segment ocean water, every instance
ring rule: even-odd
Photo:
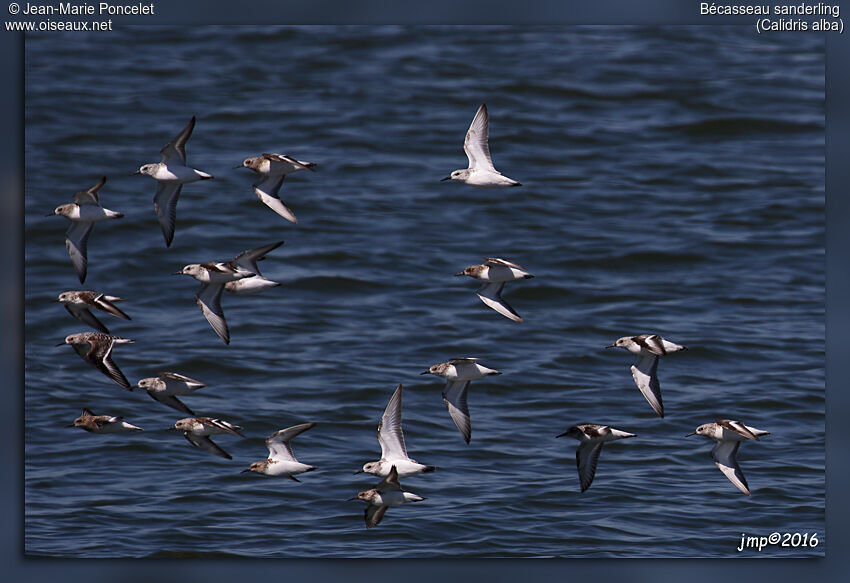
[[[817,35],[756,37],[751,27],[161,27],[125,27],[112,33],[29,35],[26,39],[26,317],[25,553],[33,557],[798,557],[824,554],[824,43]],[[86,328],[53,300],[64,290],[91,289],[122,297],[131,322],[98,315],[114,334],[136,340],[115,350],[114,360],[132,382],[168,369],[197,378],[209,385],[183,401],[197,413],[243,425],[247,438],[214,437],[234,460],[215,458],[165,429],[184,415],[113,383],[57,342]],[[353,471],[380,456],[375,427],[397,383],[404,384],[404,430],[410,456],[440,469],[401,482],[428,500],[389,509],[381,525],[366,531],[362,503],[346,500],[379,480]],[[194,303],[195,280],[170,275],[185,264],[230,259],[241,251],[278,239],[286,242],[260,265],[265,276],[284,284],[259,296],[222,298],[233,340],[221,343]],[[194,114],[198,122],[187,148],[189,163],[216,178],[183,187],[173,246],[166,248],[151,205],[155,182],[129,173],[150,162]],[[96,224],[89,242],[89,279],[80,285],[63,243],[66,220],[42,216],[104,175],[101,203],[126,217]],[[629,353],[603,349],[618,337],[652,331],[690,348],[662,360],[659,367],[666,417],[658,419],[632,382]],[[461,141],[481,102],[489,105],[491,154],[498,170],[524,184],[520,189],[480,190],[439,180],[466,163]],[[465,445],[442,403],[440,379],[419,372],[455,356],[474,356],[504,374],[471,383],[472,442]],[[300,219],[294,226],[261,205],[251,191],[252,173],[231,167],[267,150],[317,162],[318,167],[287,177],[281,194]],[[717,418],[739,419],[772,435],[742,445],[738,457],[753,494],[745,497],[713,466],[710,440],[683,435]],[[526,321],[517,325],[487,308],[475,297],[476,282],[452,275],[486,256],[517,261],[537,277],[506,286],[505,296]],[[262,440],[277,429],[308,421],[319,424],[292,443],[297,458],[319,467],[296,482],[239,473],[267,453]],[[591,489],[580,494],[572,439],[554,437],[580,422],[608,424],[638,436],[605,446]],[[93,435],[68,427],[83,407],[123,417],[146,431],[130,435]],[[819,546],[736,550],[742,537],[775,533],[817,534]]]

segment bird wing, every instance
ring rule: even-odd
[[[232,459],[232,456],[227,453],[216,444],[207,436],[197,436],[187,432],[184,432],[184,437],[195,446],[221,457],[228,459]]]
[[[243,434],[238,431],[243,428],[220,419],[205,417],[200,417],[195,419],[204,425],[210,427],[215,428],[221,431],[245,438]]]
[[[594,478],[599,456],[603,446],[603,442],[582,442],[576,450],[576,463],[579,476],[581,491],[584,492],[591,484]]]
[[[449,381],[446,385],[442,394],[443,399],[453,420],[467,443],[469,443],[471,438],[471,421],[467,403],[467,390],[471,381]]]
[[[662,338],[655,334],[650,335],[641,335],[633,337],[633,340],[640,346],[656,355],[661,356],[666,355],[667,351],[664,346],[664,342]]]
[[[116,306],[103,294],[99,294],[92,300],[91,305],[96,307],[113,315],[127,320],[131,320],[131,318]]]
[[[109,334],[109,331],[106,327],[89,309],[85,308],[80,309],[77,313],[73,312],[66,304],[66,309],[81,321],[87,325],[103,333]]]
[[[401,414],[402,402],[402,385],[399,384],[392,396],[379,422],[377,435],[382,451],[382,459],[390,460],[391,459],[408,458],[405,445],[402,429],[402,418]]]
[[[269,450],[269,458],[276,461],[298,461],[295,457],[291,449],[290,440],[307,430],[315,426],[316,422],[311,422],[290,427],[276,432],[268,437],[265,441],[265,443]]]
[[[484,258],[485,264],[491,266],[503,266],[512,267],[517,269],[524,270],[523,267],[515,263],[510,262],[504,259],[498,258]]]
[[[104,184],[107,178],[104,175],[95,185],[84,191],[80,191],[74,194],[73,199],[76,204],[81,205],[94,205],[99,206],[98,191]]]
[[[750,493],[747,482],[739,465],[735,457],[741,442],[735,441],[718,441],[712,450],[711,455],[716,465],[733,484],[746,495],[750,495]]]
[[[149,392],[148,394],[157,401],[172,408],[190,415],[195,416],[194,412],[175,396],[171,395],[166,395],[159,392]]]
[[[284,240],[264,245],[248,250],[242,252],[235,257],[233,261],[244,268],[253,272],[258,275],[261,275],[257,262],[264,259],[266,254],[284,244]]]
[[[289,163],[297,168],[304,169],[313,170],[312,167],[316,164],[302,162],[287,155],[276,153],[265,153],[261,156],[271,161]]]
[[[760,441],[758,436],[749,429],[749,428],[739,421],[727,420],[717,420],[716,424],[728,430],[739,434],[749,439]]]
[[[290,222],[297,223],[297,219],[295,215],[283,202],[279,197],[278,193],[285,177],[282,173],[281,175],[271,175],[259,181],[253,185],[253,190],[261,202],[278,214]]]
[[[168,181],[159,181],[156,193],[153,200],[156,214],[164,236],[167,248],[170,246],[174,236],[176,221],[176,208],[180,193],[182,188],[182,184]]]
[[[177,136],[161,149],[162,161],[167,164],[176,162],[184,166],[186,165],[186,143],[190,137],[194,128],[196,120],[194,115],[186,126]]]
[[[486,305],[504,316],[520,324],[523,320],[513,308],[502,298],[501,294],[506,282],[497,282],[485,284],[477,290],[476,294]]]
[[[382,519],[387,510],[388,506],[377,505],[369,504],[366,508],[364,516],[365,516],[365,521],[367,528],[371,528],[377,525]]]
[[[223,288],[223,284],[202,284],[198,292],[194,298],[197,304],[200,308],[204,316],[217,334],[228,345],[230,341],[229,330],[224,316],[220,301]]]
[[[66,233],[65,241],[68,252],[81,283],[85,281],[87,272],[87,243],[93,224],[91,221],[72,221]]]
[[[657,414],[663,418],[664,414],[659,379],[657,374],[658,356],[653,355],[637,356],[634,364],[631,368],[632,374],[638,388]]]
[[[464,150],[468,158],[470,169],[480,168],[496,172],[490,156],[488,143],[489,129],[489,116],[487,110],[486,105],[482,103],[471,123],[464,140]]]
[[[88,362],[93,365],[104,374],[111,378],[115,382],[128,390],[132,390],[131,385],[118,367],[112,360],[111,355],[115,342],[113,338],[108,343],[102,342],[96,342],[88,341],[91,347],[85,357]]]
[[[382,493],[392,491],[401,490],[401,486],[398,480],[398,473],[395,465],[393,465],[388,474],[375,488],[377,490]]]
[[[157,374],[159,378],[166,381],[171,380],[192,384],[196,384],[200,388],[206,386],[205,383],[184,375],[178,373],[170,372],[161,372]]]

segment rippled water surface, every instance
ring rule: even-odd
[[[824,546],[824,46],[817,35],[756,38],[750,28],[639,28],[203,27],[124,28],[111,34],[29,36],[26,41],[26,384],[25,547],[27,554],[75,557],[172,556],[335,557],[497,557],[737,556],[741,533],[818,532],[820,546],[808,549],[766,548],[757,556],[821,556]],[[136,341],[115,351],[115,360],[132,382],[168,369],[203,380],[209,386],[183,400],[197,412],[242,425],[248,438],[216,437],[233,462],[194,449],[178,433],[164,431],[182,414],[115,385],[57,341],[86,328],[53,301],[61,291],[87,288],[122,297],[132,322],[101,316],[112,332]],[[410,455],[439,470],[402,483],[428,500],[390,509],[380,526],[365,530],[362,503],[345,501],[379,480],[353,471],[379,456],[376,423],[397,383],[404,383],[404,429]],[[194,304],[195,280],[169,275],[189,263],[230,259],[240,251],[277,239],[287,242],[261,264],[265,275],[284,284],[259,296],[222,298],[233,341],[225,347]],[[198,122],[187,149],[190,163],[216,178],[183,187],[174,244],[166,249],[152,208],[153,180],[129,174],[150,161],[194,114]],[[90,241],[88,281],[80,287],[63,243],[66,220],[42,215],[107,175],[100,202],[126,217],[95,225]],[[658,419],[632,382],[627,352],[602,349],[622,335],[656,332],[691,349],[660,362],[666,418]],[[472,442],[466,446],[441,402],[441,380],[418,372],[454,356],[475,356],[504,374],[471,385]],[[288,177],[282,195],[300,219],[292,226],[260,204],[251,191],[251,172],[231,168],[245,158],[268,150],[318,162],[318,168]],[[490,108],[490,147],[496,167],[523,187],[482,191],[439,179],[466,165],[462,137],[481,101]],[[745,497],[713,466],[709,440],[683,435],[717,418],[740,419],[772,435],[741,447],[739,457],[753,494]],[[475,282],[452,275],[486,256],[516,260],[537,277],[507,286],[505,295],[526,321],[517,325],[485,307],[474,295]],[[266,454],[262,439],[277,429],[308,421],[319,424],[293,442],[298,458],[319,468],[295,482],[239,473]],[[607,424],[638,435],[604,447],[593,486],[580,494],[572,439],[553,437],[580,421]],[[83,407],[124,417],[146,430],[134,435],[93,435],[67,427]]]

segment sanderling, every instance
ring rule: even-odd
[[[68,312],[82,322],[101,332],[109,334],[109,330],[89,309],[97,308],[113,315],[128,320],[132,319],[112,303],[122,301],[122,298],[107,295],[99,292],[80,290],[78,291],[68,291],[61,293],[56,301],[63,303]]]
[[[228,345],[230,341],[229,331],[220,302],[222,291],[226,283],[249,277],[255,277],[256,274],[231,261],[229,262],[214,262],[185,265],[181,271],[174,273],[189,275],[202,283],[194,298],[206,319],[218,335]]]
[[[80,357],[85,361],[96,368],[115,382],[126,389],[131,390],[131,386],[124,375],[111,358],[112,351],[115,345],[132,343],[135,341],[98,332],[84,332],[67,336],[64,341],[56,346],[67,344],[72,346]]]
[[[405,503],[426,500],[423,497],[403,490],[398,480],[398,473],[394,465],[385,479],[373,488],[359,492],[357,496],[348,500],[362,500],[368,503],[364,516],[367,528],[371,528],[379,523],[389,507]]]
[[[716,422],[701,425],[693,432],[686,435],[701,435],[713,439],[717,442],[711,452],[711,456],[718,468],[740,491],[749,496],[750,492],[747,482],[736,459],[736,454],[741,442],[748,439],[758,441],[760,436],[769,435],[769,432],[744,425],[741,421],[727,420],[717,420]]]
[[[293,454],[290,443],[293,438],[316,425],[315,422],[301,424],[277,431],[264,440],[269,452],[268,459],[251,463],[249,468],[240,473],[252,472],[269,476],[285,476],[299,483],[295,475],[311,471],[317,468],[298,461]]]
[[[633,437],[636,435],[615,429],[609,426],[592,424],[580,424],[570,428],[565,432],[555,437],[569,436],[579,440],[580,444],[576,452],[576,462],[580,483],[581,493],[589,488],[594,478],[598,459],[604,443],[623,438]]]
[[[277,242],[268,244],[244,251],[235,257],[231,262],[247,270],[252,272],[257,276],[228,282],[224,286],[225,290],[236,295],[250,295],[259,293],[269,288],[278,286],[282,284],[268,279],[262,276],[258,267],[257,262],[265,259],[266,254],[284,244],[284,241]]]
[[[169,429],[173,429],[182,431],[184,436],[190,443],[215,455],[229,459],[233,459],[230,455],[213,442],[209,437],[211,435],[224,433],[228,433],[245,438],[239,431],[243,428],[222,420],[206,417],[192,417],[179,420]]]
[[[82,410],[81,414],[70,427],[78,427],[92,433],[124,433],[143,430],[141,428],[124,421],[121,416],[95,415],[87,408]]]
[[[476,292],[482,302],[502,315],[514,321],[522,323],[522,319],[512,307],[502,298],[501,294],[506,282],[533,278],[534,276],[526,271],[520,265],[498,258],[485,258],[485,264],[470,266],[455,276],[468,276],[485,282]]]
[[[467,402],[467,391],[470,381],[493,375],[498,375],[502,373],[484,366],[477,363],[478,358],[452,358],[448,362],[434,365],[419,374],[424,375],[429,373],[444,378],[447,382],[441,395],[453,420],[467,443],[471,440],[471,422]]]
[[[87,271],[87,243],[93,224],[101,220],[123,218],[123,213],[112,211],[101,206],[98,197],[98,192],[105,182],[107,177],[102,177],[97,184],[86,190],[75,193],[73,197],[74,202],[60,206],[45,216],[63,216],[69,219],[71,223],[66,233],[65,239],[68,252],[81,283],[85,282]]]
[[[139,170],[133,173],[147,175],[158,181],[157,190],[153,200],[155,210],[168,248],[173,240],[176,220],[176,208],[181,189],[183,184],[201,180],[214,178],[209,174],[186,166],[186,143],[190,137],[195,125],[196,119],[194,115],[184,129],[160,151],[162,158],[161,162],[143,165]]]
[[[686,350],[686,347],[669,342],[658,335],[643,334],[635,336],[619,338],[614,344],[606,346],[606,348],[617,347],[623,348],[633,354],[638,355],[631,369],[632,374],[638,388],[657,414],[663,418],[664,414],[659,380],[657,372],[658,357],[671,353]]]
[[[492,188],[521,186],[520,183],[503,175],[494,168],[488,147],[489,119],[486,104],[482,103],[472,121],[464,140],[464,149],[469,161],[469,168],[455,170],[441,181],[456,180],[475,187]]]
[[[387,477],[391,469],[395,466],[399,477],[403,478],[436,470],[435,466],[421,464],[410,458],[407,454],[402,429],[402,385],[399,384],[392,396],[379,422],[377,436],[382,449],[382,456],[380,460],[364,464],[361,470],[355,473],[365,472],[381,477]]]
[[[157,377],[142,378],[133,388],[144,389],[151,398],[163,404],[190,415],[196,414],[178,399],[177,395],[188,395],[197,390],[206,386],[203,382],[197,380],[181,374],[170,372],[160,372]]]
[[[252,170],[262,177],[253,186],[253,190],[261,202],[290,222],[297,223],[297,219],[294,213],[283,203],[278,194],[284,179],[286,175],[304,169],[312,170],[316,164],[312,162],[301,161],[285,155],[274,153],[265,153],[259,156],[245,159],[241,164],[233,168],[240,168],[244,167]]]

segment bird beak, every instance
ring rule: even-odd
[[[235,169],[242,168],[245,166],[242,164],[238,164],[240,165],[237,165],[233,167]]]
[[[63,426],[67,428],[72,428],[76,427],[75,424],[71,424],[69,425]]]
[[[565,432],[556,436],[554,437],[559,438],[567,435],[567,433],[569,432]]]
[[[130,174],[131,176],[134,175],[140,175],[142,171],[138,170],[137,171],[133,172]]]
[[[184,273],[181,271],[177,272],[174,272],[171,274],[176,275],[181,275]]]
[[[418,374],[422,375],[425,375],[430,373],[430,370],[425,370],[427,371],[424,371]]]
[[[44,215],[46,217],[54,216],[55,215],[55,211],[53,212],[51,212]]]
[[[351,498],[350,498],[345,501],[353,501],[358,500],[360,499],[356,496]]]
[[[451,176],[448,176],[444,178],[439,181],[444,181],[451,180]]]
[[[613,344],[605,346],[606,350],[608,348],[614,347],[617,347],[616,344]]]
[[[62,341],[64,342],[59,343],[55,345],[57,347],[62,346],[66,344],[66,342]]]
[[[692,432],[684,436],[686,437],[697,434],[695,430],[694,432]]]
[[[364,473],[364,470],[360,469],[362,470],[359,470],[355,472],[354,471],[354,475],[362,473]]]
[[[457,276],[461,276],[465,275],[465,272],[460,272],[453,275]]]
[[[246,469],[240,472],[240,474],[242,474],[247,473],[253,471],[249,468],[247,469]]]

